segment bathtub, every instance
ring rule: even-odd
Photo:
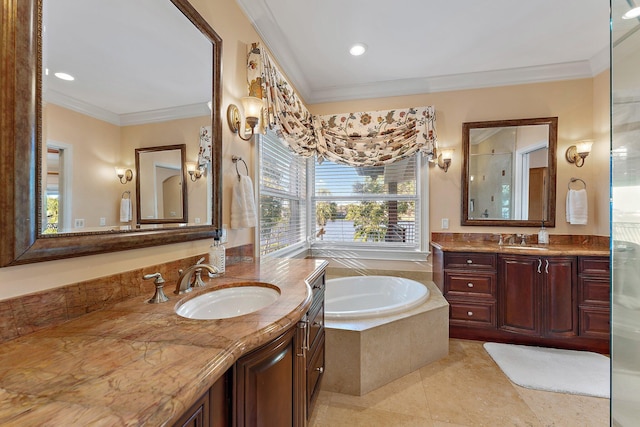
[[[350,276],[327,279],[325,291],[325,317],[326,337],[325,366],[322,390],[360,396],[448,355],[448,326],[449,306],[436,285],[427,278],[424,284],[410,279],[392,276]]]
[[[409,310],[422,304],[429,298],[429,290],[426,286],[419,282],[405,278],[388,276],[354,276],[326,280],[325,296],[325,320],[344,320],[363,319],[376,317],[387,316]]]

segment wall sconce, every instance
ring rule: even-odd
[[[566,158],[569,163],[574,163],[578,167],[582,167],[584,163],[585,158],[589,155],[593,142],[592,140],[584,140],[579,142],[575,145],[569,147],[566,152]]]
[[[452,160],[453,150],[451,149],[442,149],[442,151],[437,157],[437,164],[440,168],[444,170],[445,174],[447,172]]]
[[[234,104],[230,104],[227,111],[227,118],[230,129],[239,136],[243,140],[248,141],[254,136],[255,127],[258,123],[263,105],[262,99],[255,97],[242,97],[241,101],[244,111],[246,119],[246,124],[250,126],[251,130],[251,133],[249,137],[243,137],[244,131],[240,133],[241,124],[239,108]]]
[[[122,184],[126,184],[127,182],[131,181],[133,177],[133,173],[131,169],[127,169],[123,167],[115,167],[115,170],[117,175],[119,179]]]
[[[191,181],[194,182],[201,178],[202,174],[202,170],[199,168],[195,162],[188,162],[186,163],[187,171],[190,176]]]

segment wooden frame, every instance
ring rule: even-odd
[[[212,225],[158,230],[134,230],[127,232],[106,232],[76,233],[68,235],[41,235],[38,231],[40,212],[40,143],[42,134],[41,103],[42,82],[41,75],[42,0],[0,0],[2,4],[0,19],[0,48],[1,52],[0,75],[0,210],[0,267],[139,248],[209,238],[221,232],[222,185],[221,162],[221,105],[222,39],[187,0],[170,0],[212,43],[213,54],[212,99],[212,177],[213,181],[212,202]]]

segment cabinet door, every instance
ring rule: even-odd
[[[539,336],[541,331],[539,301],[541,301],[540,279],[541,275],[537,272],[542,262],[540,257],[512,255],[502,255],[500,259],[500,265],[498,298],[499,302],[498,319],[498,328],[504,331],[522,334]]]
[[[565,337],[577,335],[577,270],[576,259],[572,257],[549,257],[542,260],[544,264],[542,273],[544,280],[543,316],[544,322],[544,335],[551,337]]]
[[[294,371],[296,367],[296,357],[294,345],[295,327],[268,344],[238,359],[235,366],[235,421],[234,425],[241,426],[270,426],[277,427],[294,425],[294,398],[301,391],[294,388]]]

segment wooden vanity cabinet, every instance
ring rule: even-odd
[[[231,425],[230,412],[230,373],[228,372],[219,379],[179,420],[174,423],[174,427],[225,427]]]
[[[608,257],[590,257],[582,256],[578,258],[579,320],[580,327],[579,334],[584,337],[598,338],[608,340],[610,335],[610,261]]]
[[[483,328],[494,329],[496,325],[496,255],[483,253],[454,253],[446,252],[443,257],[444,269],[444,277],[443,293],[450,305],[450,326],[455,332],[457,327],[462,327],[463,332],[467,328]]]
[[[433,280],[450,304],[449,337],[595,351],[609,353],[610,269],[608,257],[586,256],[543,256],[524,254],[443,251],[434,246],[433,255]]]
[[[537,337],[564,338],[576,336],[578,331],[577,308],[577,263],[575,257],[544,257],[525,255],[499,255],[499,275],[498,288],[499,302],[498,329],[508,332]]]

